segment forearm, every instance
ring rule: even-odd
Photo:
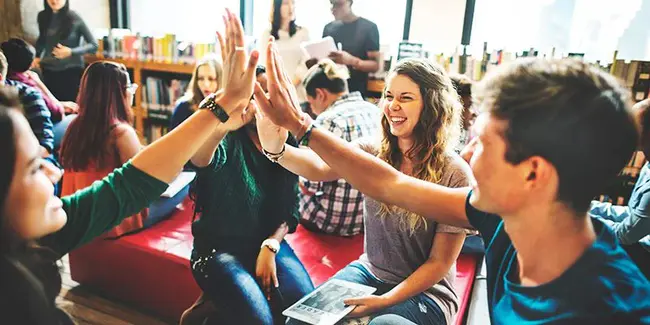
[[[379,70],[379,64],[376,60],[372,59],[364,60],[358,58],[357,57],[355,61],[351,66],[352,68],[359,71],[371,73]]]
[[[408,299],[425,291],[442,280],[449,270],[449,266],[433,261],[427,261],[408,277],[388,292],[382,296],[387,299],[387,303],[391,306],[398,304]]]
[[[642,238],[650,234],[650,217],[631,210],[630,216],[619,223],[614,223],[613,230],[620,242],[625,245],[630,245],[636,243]]]
[[[95,52],[98,48],[98,43],[85,23],[82,23],[81,28],[81,32],[82,36],[86,42],[86,44],[71,49],[73,55],[80,55]]]
[[[171,182],[183,167],[196,153],[213,134],[216,128],[220,125],[220,121],[209,110],[199,110],[183,123],[163,137],[145,148],[135,156],[132,162],[134,166],[157,179],[167,183]],[[218,100],[219,104],[224,108],[227,104]]]
[[[297,148],[287,145],[286,147],[284,156],[279,160],[281,166],[295,174],[313,181],[331,181],[339,178],[337,174],[316,153],[309,149],[301,148]]]
[[[309,144],[310,148],[316,153],[340,176],[365,195],[390,205],[395,205],[442,223],[466,228],[471,226],[468,221],[465,212],[465,200],[470,188],[449,188],[407,176],[401,173],[385,162],[355,147],[327,132],[316,128],[312,132]]]
[[[220,127],[216,127],[213,132],[212,136],[209,140],[205,142],[191,159],[192,164],[200,168],[208,166],[212,161],[216,150],[220,142],[221,142],[228,132]]]

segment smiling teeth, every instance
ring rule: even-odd
[[[391,122],[396,123],[404,122],[406,119],[407,118],[397,117],[391,117]]]

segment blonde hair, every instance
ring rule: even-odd
[[[460,131],[462,106],[450,78],[441,66],[422,59],[405,59],[397,64],[390,74],[406,76],[419,86],[422,99],[423,107],[420,117],[413,131],[414,145],[403,155],[398,145],[397,138],[391,134],[388,120],[384,115],[381,122],[383,133],[378,157],[399,170],[403,163],[406,155],[413,163],[413,169],[408,173],[413,177],[430,182],[437,183],[441,180],[443,171],[447,164],[447,152],[453,149],[457,142]],[[422,223],[426,230],[427,224],[424,218],[416,213],[410,212],[398,207],[381,203],[379,214],[382,219],[392,213],[402,216],[401,225],[412,234]]]
[[[212,68],[215,72],[218,85],[217,90],[221,89],[223,85],[223,69],[222,65],[221,60],[214,55],[208,55],[200,60],[196,65],[192,74],[191,80],[189,84],[186,92],[183,99],[189,101],[191,105],[192,110],[196,110],[201,102],[205,97],[201,91],[198,84],[198,72],[200,67],[204,66],[208,66]]]

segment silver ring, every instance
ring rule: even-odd
[[[245,47],[235,47],[235,51],[245,51]]]

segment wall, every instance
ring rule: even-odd
[[[110,26],[110,12],[108,0],[68,0],[70,3],[70,8],[75,11],[81,16],[92,31],[99,29],[108,29]],[[39,11],[43,10],[44,0],[21,0],[21,11],[24,31],[27,39],[33,40],[37,38],[38,34],[37,17]]]
[[[410,37],[411,41],[424,43],[426,47],[434,52],[450,52],[460,45],[462,33],[466,1],[464,0],[414,0],[412,14]]]

